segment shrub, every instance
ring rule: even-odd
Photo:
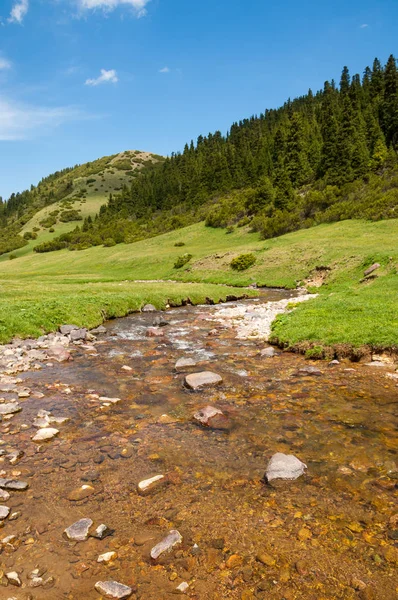
[[[108,238],[104,241],[103,246],[106,247],[111,247],[116,245],[116,241],[112,238]]]
[[[61,222],[66,222],[82,220],[82,217],[78,210],[73,209],[71,210],[67,210],[62,212],[59,218]]]
[[[226,230],[226,234],[230,234],[233,233],[234,229],[235,228],[231,225],[227,227]]]
[[[49,232],[53,233],[55,230],[52,226],[49,230]]]
[[[40,228],[35,226],[34,228],[33,226],[33,231],[36,232],[40,231]]]
[[[246,270],[247,269],[254,265],[256,261],[256,259],[253,253],[249,253],[247,254],[242,254],[236,257],[231,261],[230,266],[234,269],[240,271]]]
[[[190,254],[185,254],[183,255],[178,257],[174,264],[174,268],[178,269],[183,267],[186,264],[192,259],[192,255]]]
[[[177,242],[173,245],[176,247],[181,247],[185,246],[185,243],[181,241]]]
[[[96,179],[94,178],[90,178],[86,180],[86,184],[90,185],[91,184],[96,182]]]
[[[29,231],[24,233],[23,238],[26,240],[32,240],[37,239],[37,233],[35,232],[31,232]]]
[[[14,254],[10,254],[9,256],[9,260],[12,260],[17,258],[18,257]]]

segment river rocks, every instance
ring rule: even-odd
[[[14,479],[10,479],[0,478],[0,488],[13,491],[22,491],[26,490],[29,486],[29,484],[25,482]]]
[[[182,582],[176,587],[176,591],[183,594],[189,589],[189,584],[186,582]]]
[[[58,435],[59,434],[59,430],[54,428],[48,427],[40,429],[32,438],[32,441],[37,442],[48,441],[52,439]]]
[[[190,389],[194,391],[199,390],[203,388],[221,384],[223,380],[221,376],[217,374],[210,371],[205,371],[201,372],[187,375],[184,380],[186,386]]]
[[[154,546],[151,550],[150,555],[153,560],[159,559],[163,554],[168,553],[177,545],[181,544],[183,539],[180,533],[176,530],[171,530],[167,536],[160,542]]]
[[[81,487],[74,490],[68,495],[68,499],[71,501],[79,501],[84,499],[90,496],[95,493],[95,488],[89,485],[86,484],[81,486]]]
[[[141,495],[148,495],[152,493],[162,487],[168,482],[165,476],[161,474],[158,474],[146,479],[139,482],[137,488],[138,493]]]
[[[17,587],[19,587],[23,584],[22,583],[18,573],[15,571],[11,571],[13,572],[6,573],[6,577],[9,583]]]
[[[164,327],[169,325],[169,323],[168,321],[164,319],[162,315],[159,315],[155,317],[152,324],[155,327]]]
[[[276,356],[277,354],[275,350],[272,346],[271,346],[261,350],[260,355],[263,358],[272,358]]]
[[[76,325],[63,325],[59,327],[59,330],[62,335],[69,335],[73,330],[77,330],[80,328]]]
[[[22,407],[16,402],[10,402],[6,403],[0,404],[0,415],[7,415],[14,414],[21,411]]]
[[[151,327],[147,329],[146,334],[147,337],[164,337],[165,333],[163,329],[156,327]]]
[[[366,277],[368,276],[376,270],[382,266],[378,263],[374,263],[368,268],[364,271],[364,276]]]
[[[106,553],[105,553],[98,556],[97,562],[100,563],[104,563],[106,564],[116,559],[117,557],[117,553],[113,551],[111,551]]]
[[[227,416],[220,410],[210,405],[203,408],[196,412],[193,416],[194,420],[203,426],[208,427],[214,429],[229,429],[230,425],[230,422]]]
[[[175,364],[175,370],[178,372],[182,372],[185,370],[196,366],[196,361],[191,358],[183,358],[185,357],[178,359],[176,363]]]
[[[0,521],[6,519],[10,513],[10,508],[6,506],[2,505],[0,505]]]
[[[277,453],[273,455],[268,464],[264,478],[268,483],[275,479],[294,480],[303,475],[307,467],[307,466],[293,455],[288,455],[281,453]]]
[[[113,530],[106,525],[104,524],[100,524],[94,531],[90,533],[91,536],[97,539],[101,540],[107,537],[112,535],[115,531]]]
[[[0,501],[7,501],[10,497],[10,495],[6,490],[0,489]]]
[[[49,347],[47,352],[49,356],[58,362],[65,362],[69,360],[71,360],[71,355],[69,351],[64,348],[64,346],[60,345],[55,345],[50,347]]]
[[[107,330],[104,326],[100,325],[100,326],[91,330],[90,331],[91,334],[95,336],[97,335],[104,334],[108,331]]]
[[[78,541],[78,542],[87,540],[89,536],[89,531],[93,524],[92,520],[88,518],[82,518],[64,530],[64,533],[67,538],[72,541]]]
[[[321,376],[322,372],[317,367],[313,366],[305,366],[307,367],[300,368],[297,373],[297,375],[308,375]]]
[[[141,311],[144,312],[157,312],[157,311],[156,307],[152,304],[146,304],[142,307]]]
[[[84,340],[88,339],[87,338],[87,329],[83,328],[79,329],[74,329],[70,332],[69,336],[71,341],[74,342]]]
[[[133,589],[130,587],[114,581],[107,581],[103,582],[99,580],[95,585],[95,589],[106,598],[115,599],[122,599],[129,598],[133,592]]]

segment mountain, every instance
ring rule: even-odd
[[[55,237],[73,230],[80,220],[94,218],[102,206],[108,202],[110,195],[127,188],[136,177],[164,159],[159,156],[136,150],[128,150],[117,154],[108,156],[80,165],[62,170],[42,179],[39,184],[21,193],[13,194],[6,203],[0,200],[0,228],[2,240],[0,244],[0,254],[19,249],[14,255],[18,256],[28,253],[40,243],[47,242]]]

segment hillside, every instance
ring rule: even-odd
[[[13,256],[18,257],[28,254],[39,244],[47,242],[60,235],[72,231],[83,219],[94,218],[99,212],[101,207],[108,202],[110,195],[117,193],[128,186],[141,173],[163,159],[147,152],[128,150],[115,155],[103,157],[94,161],[55,173],[45,178],[36,186],[27,191],[11,196],[7,203],[0,205],[0,229],[3,233],[3,240],[12,232],[17,237],[13,251]],[[26,244],[18,248],[18,244]],[[0,244],[0,255],[2,249]]]

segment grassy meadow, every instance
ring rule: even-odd
[[[300,306],[293,312],[278,319],[274,328],[274,335],[282,344],[293,345],[306,341],[330,345],[344,343],[357,347],[363,345],[388,348],[398,348],[398,220],[367,222],[350,220],[303,230],[265,241],[241,227],[228,234],[224,229],[207,228],[201,223],[133,244],[122,244],[110,248],[96,247],[77,252],[65,250],[43,254],[31,254],[0,263],[0,340],[4,342],[16,335],[29,336],[54,329],[63,322],[70,321],[91,327],[98,324],[106,317],[119,316],[138,309],[147,301],[162,307],[169,300],[176,302],[189,296],[193,302],[201,302],[207,297],[217,300],[237,291],[224,286],[246,286],[254,282],[259,285],[292,288],[302,284],[309,286],[320,282],[318,275],[323,274],[322,286],[313,290],[319,294],[318,298]],[[231,260],[242,253],[255,254],[256,263],[246,271],[234,271],[230,266]],[[375,261],[382,265],[369,280],[363,281],[363,271]],[[181,269],[174,268],[175,259],[186,253],[192,254],[192,259]],[[159,279],[165,282],[147,283]]]

